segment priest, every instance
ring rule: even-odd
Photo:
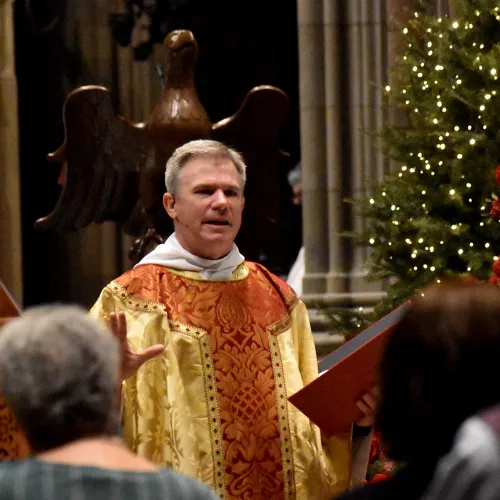
[[[246,167],[241,155],[217,141],[198,140],[184,144],[173,153],[166,166],[166,192],[162,198],[165,209],[174,222],[175,232],[133,268],[106,286],[91,311],[92,316],[108,321],[111,313],[116,313],[126,320],[128,353],[131,369],[122,374],[123,422],[124,436],[131,449],[155,462],[199,479],[212,487],[222,498],[235,499],[251,498],[257,500],[330,498],[363,479],[365,464],[363,452],[355,456],[351,429],[331,437],[322,436],[320,430],[288,402],[288,397],[318,376],[317,361],[306,308],[289,286],[262,266],[245,260],[234,243],[242,220]],[[165,347],[164,353],[135,371],[134,356],[159,344]],[[374,402],[369,394],[359,403],[367,415],[357,424],[371,425]],[[358,470],[358,481],[351,473]]]

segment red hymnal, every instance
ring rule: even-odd
[[[409,307],[410,303],[406,302],[359,334],[351,340],[347,342],[319,362],[319,370],[320,376],[290,397],[290,402],[300,410],[324,432],[328,435],[332,435],[336,432],[345,430],[363,415],[356,403],[365,393],[377,383],[377,379],[379,363],[388,334],[397,323]]]

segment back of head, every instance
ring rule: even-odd
[[[377,425],[382,435],[388,454],[395,459],[411,462],[436,459],[450,448],[455,433],[462,421],[479,410],[500,401],[500,386],[497,379],[500,356],[500,288],[489,285],[447,284],[432,286],[414,297],[410,310],[392,332],[388,340],[382,361],[380,382],[381,398],[377,418]]]
[[[119,354],[117,342],[110,332],[90,318],[85,310],[72,306],[41,306],[27,311],[20,317],[8,323],[0,332],[0,392],[22,427],[34,452],[49,450],[78,439],[116,433],[118,429],[118,412],[116,405]]]
[[[244,188],[246,181],[246,165],[240,153],[218,141],[206,139],[201,139],[188,142],[177,148],[167,162],[165,173],[165,177],[166,191],[175,195],[178,189],[178,178],[181,170],[186,163],[191,159],[197,157],[221,158],[226,158],[232,161],[240,177],[241,187]]]

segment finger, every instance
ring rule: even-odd
[[[119,312],[118,315],[118,332],[120,340],[125,342],[127,338],[127,327],[126,316],[124,312]]]
[[[380,396],[380,389],[378,385],[376,385],[372,387],[369,392],[378,400]]]
[[[118,327],[118,319],[116,313],[110,313],[108,326],[111,331],[115,337],[119,338]]]
[[[165,351],[165,347],[161,344],[157,344],[147,348],[143,351],[142,352],[137,354],[139,358],[141,366],[144,362],[145,362],[156,357],[160,355]]]
[[[126,317],[124,312],[116,313],[112,312],[114,313],[110,313],[109,322],[109,327],[112,333],[119,343],[122,351],[126,350],[128,346],[127,341],[127,336]]]
[[[365,403],[361,400],[360,400],[356,402],[357,407],[362,411],[364,415],[369,416],[373,413],[372,409]]]
[[[369,391],[362,396],[362,401],[371,408],[372,412],[377,406],[377,400]]]

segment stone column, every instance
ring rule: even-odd
[[[17,85],[15,70],[14,47],[13,0],[0,0],[0,234],[0,277],[17,302],[21,305],[23,292],[22,269],[21,210],[19,168]]]
[[[372,133],[380,132],[388,122],[398,123],[399,116],[382,109],[383,88],[390,80],[389,69],[404,49],[403,37],[393,27],[392,20],[404,22],[418,4],[418,0],[351,0],[344,2],[298,0],[299,78],[300,82],[301,140],[303,179],[303,231],[305,251],[305,275],[303,285],[303,298],[308,305],[369,306],[379,301],[383,293],[383,283],[366,283],[364,265],[368,257],[368,249],[354,246],[351,240],[340,234],[349,231],[361,231],[364,223],[344,201],[346,197],[357,198],[369,195],[370,183],[381,180],[390,170],[390,162],[383,156]]]
[[[346,161],[346,167],[351,173],[351,196],[355,199],[369,195],[371,183],[381,180],[386,170],[387,162],[376,144],[375,134],[381,131],[385,121],[382,106],[382,91],[387,79],[387,54],[385,50],[386,19],[385,6],[381,0],[356,0],[347,4],[347,46],[349,58],[349,134],[350,154]],[[369,254],[368,248],[356,247],[352,249],[352,266],[350,270],[350,291],[357,302],[363,303],[380,299],[381,283],[369,283],[365,281],[366,272],[365,267]],[[352,227],[357,234],[364,229],[366,222],[352,213]],[[371,292],[370,296],[366,297],[366,292]]]
[[[325,93],[325,37],[323,17],[323,1],[298,0],[299,79],[302,177],[303,235],[305,247],[305,275],[303,283],[303,294],[325,293],[329,263],[329,252],[328,247],[329,237],[326,163],[327,159]]]
[[[346,178],[350,179],[350,197],[356,199],[364,195],[366,179],[364,168],[364,143],[362,130],[363,126],[364,102],[363,90],[366,83],[366,77],[363,73],[363,62],[373,54],[364,54],[361,39],[361,33],[367,28],[363,22],[362,16],[366,12],[361,12],[362,0],[347,1],[347,22],[345,26],[347,43],[348,65],[349,70],[347,76],[349,84],[347,97],[349,117],[348,148],[349,153],[344,166],[351,174]],[[362,281],[363,271],[363,264],[366,260],[366,249],[358,247],[351,250],[349,260],[346,264],[350,273],[350,283]],[[360,218],[351,214],[351,230],[357,233],[362,230],[363,222]]]
[[[339,12],[335,2],[325,1],[324,5],[323,14],[325,85],[326,154],[328,214],[328,243],[329,265],[327,280],[327,293],[344,293],[348,291],[348,283],[345,265],[345,239],[341,234],[345,229],[345,209],[343,184],[344,178],[342,170],[342,95],[341,42],[340,38],[341,28]]]

